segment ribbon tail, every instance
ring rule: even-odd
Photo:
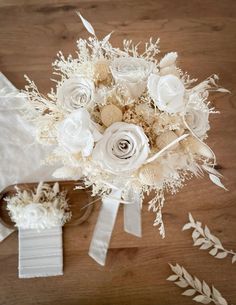
[[[142,236],[141,215],[141,199],[140,194],[139,192],[132,189],[129,189],[127,197],[127,201],[133,202],[130,204],[125,204],[124,207],[124,230],[128,233],[129,233],[138,237]]]
[[[15,231],[13,230],[15,229],[11,229],[5,226],[1,223],[0,224],[0,242],[4,240],[6,238]]]
[[[97,262],[101,265],[105,265],[106,256],[110,241],[118,210],[120,203],[121,194],[121,190],[113,190],[109,196],[105,197],[102,201],[102,206],[98,218],[93,235],[89,250],[89,255]]]

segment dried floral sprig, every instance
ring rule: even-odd
[[[153,226],[158,226],[161,237],[164,238],[165,236],[165,229],[162,217],[162,209],[164,205],[165,200],[163,191],[161,190],[157,191],[156,190],[156,194],[148,203],[148,211],[154,211],[152,212],[156,213],[156,217],[154,221]]]
[[[193,216],[189,212],[189,223],[185,224],[182,230],[194,229],[192,233],[192,238],[194,242],[194,246],[200,246],[200,249],[205,250],[210,250],[209,254],[215,257],[215,258],[222,259],[228,256],[228,255],[232,255],[232,262],[233,264],[236,260],[236,253],[232,250],[228,250],[224,248],[220,240],[210,232],[209,228],[205,225],[205,226],[204,230],[202,227],[202,223],[194,220]]]
[[[210,287],[203,279],[202,283],[197,277],[190,274],[188,272],[185,268],[177,264],[174,266],[170,264],[169,264],[174,274],[168,277],[167,280],[175,282],[176,285],[182,288],[188,288],[181,295],[193,297],[193,300],[200,303],[204,304],[208,304],[212,302],[217,305],[227,305],[228,303],[224,297],[221,294],[214,286]]]

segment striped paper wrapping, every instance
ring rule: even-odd
[[[19,229],[19,262],[18,266],[19,272],[19,278],[28,278],[41,277],[61,275],[63,274],[63,260],[62,237],[62,226],[58,226],[48,229],[44,229],[40,231],[33,229]]]

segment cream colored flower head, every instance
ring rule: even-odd
[[[160,76],[155,74],[151,74],[148,79],[148,83],[147,85],[149,94],[155,103],[158,108],[163,111],[170,113],[185,112],[185,104],[184,100],[185,88],[183,84],[179,78],[173,75],[169,74],[170,75]]]
[[[154,68],[154,64],[145,60],[141,58],[127,57],[119,58],[114,60],[111,64],[110,68],[114,79],[116,83],[122,86],[126,90],[129,97],[134,99],[139,97],[143,93],[146,88],[148,76],[153,72]]]
[[[71,113],[64,121],[63,121],[58,125],[57,134],[57,139],[60,146],[64,148],[67,152],[72,153],[81,153],[85,157],[89,156],[92,151],[94,146],[94,142],[98,141],[101,137],[100,133],[97,129],[95,124],[90,118],[90,114],[85,108],[81,108]]]
[[[148,139],[145,134],[142,128],[136,125],[122,122],[117,122],[108,127],[105,132],[102,138],[96,145],[93,152],[92,157],[95,161],[98,161],[103,169],[113,173],[119,174],[121,172],[131,172],[137,169],[144,163],[148,156],[149,152],[149,146]]]
[[[195,109],[189,105],[188,104],[186,111],[186,119],[187,123],[195,135],[200,138],[204,138],[204,137],[209,129],[210,129],[209,120],[209,111],[207,111],[207,109],[204,111],[199,109]]]
[[[77,109],[81,107],[89,107],[92,103],[94,98],[94,94],[95,88],[93,81],[80,75],[73,75],[72,77],[64,81],[60,87],[59,87],[57,92],[57,96],[59,103],[61,103],[64,108],[70,112]]]
[[[17,227],[19,227],[23,229],[39,229],[45,227],[48,223],[47,218],[48,220],[49,215],[48,214],[47,208],[40,203],[36,203],[32,202],[22,207],[19,213],[16,217],[16,223]]]

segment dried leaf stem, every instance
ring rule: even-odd
[[[218,290],[212,285],[211,289],[210,286],[204,281],[201,282],[197,277],[190,274],[188,272],[185,268],[177,264],[174,266],[170,264],[169,264],[174,274],[168,277],[167,280],[175,282],[176,285],[182,288],[187,288],[182,294],[182,295],[189,296],[193,297],[193,300],[200,303],[204,304],[208,304],[212,302],[217,305],[227,305],[228,303]]]
[[[236,253],[232,250],[228,250],[224,248],[220,240],[210,232],[209,228],[205,225],[205,227],[203,230],[201,222],[197,221],[196,222],[190,212],[189,215],[189,223],[185,224],[182,230],[187,230],[192,228],[193,230],[192,234],[192,238],[194,242],[194,246],[200,246],[200,249],[205,250],[209,250],[209,254],[215,257],[215,258],[222,259],[230,255],[232,256],[232,262],[233,264],[236,260]]]

